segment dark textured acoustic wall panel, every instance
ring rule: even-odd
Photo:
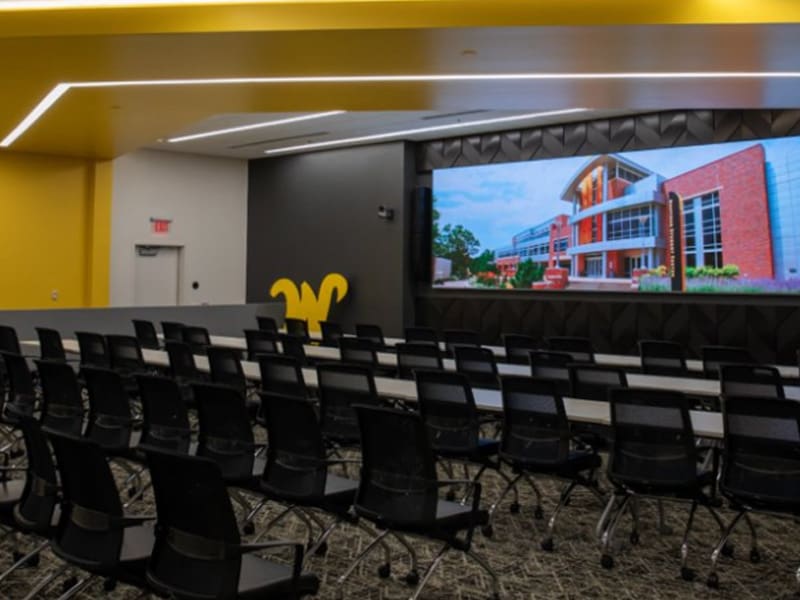
[[[800,299],[780,297],[627,296],[610,297],[606,294],[459,292],[430,290],[425,285],[416,292],[415,313],[417,323],[439,329],[462,328],[479,330],[485,342],[498,342],[503,332],[518,332],[540,337],[555,335],[576,335],[590,337],[599,351],[635,353],[637,339],[665,339],[683,343],[693,356],[699,356],[700,346],[714,344],[748,346],[760,361],[796,363],[795,351],[800,347]],[[800,135],[800,110],[685,110],[639,115],[431,141],[418,144],[416,162],[420,179],[427,181],[432,169],[678,146],[794,135]]]

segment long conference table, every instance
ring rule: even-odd
[[[628,383],[630,387],[673,390],[695,395],[717,396],[720,392],[719,380],[671,377],[639,374],[628,374]],[[564,406],[567,417],[571,422],[586,423],[609,426],[611,422],[609,403],[601,401],[564,397]],[[375,381],[378,396],[414,403],[418,401],[415,381],[376,376]],[[692,410],[690,413],[695,434],[700,437],[721,439],[723,434],[722,414],[717,412]],[[502,398],[499,390],[475,388],[473,392],[476,406],[479,410],[489,412],[502,412]],[[144,349],[143,358],[148,365],[168,368],[170,362],[165,351]],[[245,376],[252,381],[261,381],[258,362],[241,361]],[[302,368],[305,384],[313,388],[318,387],[317,371],[313,368]],[[786,397],[793,400],[800,400],[800,386],[785,386]],[[66,352],[79,353],[77,341],[66,338],[63,343]],[[209,372],[208,358],[198,355],[195,360],[198,370]],[[530,374],[525,365],[509,365],[519,374]],[[217,343],[232,339],[214,336]],[[25,345],[37,346],[39,342],[25,342]]]

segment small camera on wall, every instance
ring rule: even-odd
[[[381,204],[378,208],[378,217],[382,219],[388,220],[392,220],[394,216],[394,209],[387,207]]]

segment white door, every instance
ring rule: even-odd
[[[135,249],[136,253],[135,264],[135,292],[134,297],[136,306],[174,306],[179,304],[179,266],[180,248],[172,246],[153,246],[137,245]]]

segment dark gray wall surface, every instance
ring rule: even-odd
[[[211,334],[243,337],[242,329],[256,327],[256,315],[273,317],[282,323],[285,305],[281,302],[238,305],[215,305],[160,307],[138,307],[71,309],[25,310],[12,310],[0,311],[0,324],[14,327],[20,340],[36,339],[35,327],[46,327],[58,330],[64,338],[73,338],[75,331],[88,331],[106,334],[133,334],[132,319],[152,320],[160,332],[160,321],[177,321],[190,325],[205,326]]]
[[[386,335],[399,335],[402,331],[405,313],[411,308],[410,288],[406,285],[407,267],[406,245],[410,196],[414,178],[414,157],[405,143],[393,143],[292,156],[249,161],[247,283],[247,302],[268,300],[270,286],[277,278],[288,277],[298,284],[305,279],[317,293],[321,279],[329,272],[340,272],[350,281],[350,292],[341,305],[332,305],[329,319],[338,321],[350,331],[356,322],[380,324]],[[377,216],[379,204],[394,209],[394,218],[390,221]]]

